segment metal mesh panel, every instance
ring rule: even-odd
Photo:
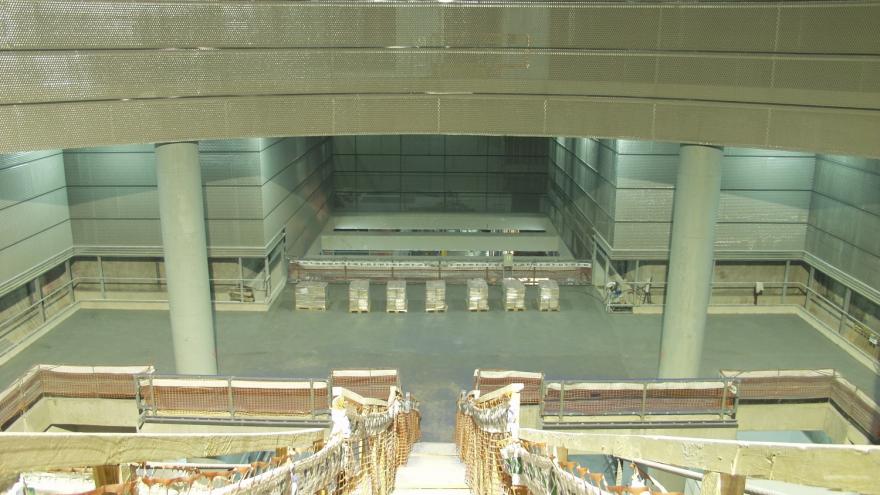
[[[346,369],[344,370],[333,370],[331,373],[331,382],[333,387],[343,387],[356,393],[364,397],[382,400],[387,400],[390,393],[390,387],[396,387],[400,391],[400,382],[397,370],[391,369]]]
[[[741,400],[773,400],[784,399],[788,400],[807,399],[828,399],[835,384],[835,372],[831,370],[784,370],[748,372],[729,370],[722,370],[720,375],[738,379],[737,394]]]
[[[642,382],[628,381],[618,382],[556,382],[547,384],[544,399],[544,415],[577,415],[590,416],[613,415],[647,415],[733,413],[735,404],[735,391],[730,382],[646,381]]]
[[[7,428],[18,418],[43,397],[89,398],[114,399],[134,399],[136,394],[134,378],[139,373],[152,372],[152,367],[101,367],[36,365],[0,394],[0,430]]]
[[[281,417],[326,414],[328,407],[328,382],[320,380],[267,380],[215,378],[146,376],[138,378],[138,395],[141,401],[139,405],[145,414],[156,416],[190,416],[194,417],[209,416],[235,417],[246,416]]]
[[[481,396],[514,383],[521,383],[524,387],[520,393],[521,394],[520,403],[523,405],[537,405],[541,403],[544,378],[543,373],[521,372],[515,371],[493,370],[486,370],[476,369],[474,375],[474,379],[473,390],[480,390]]]

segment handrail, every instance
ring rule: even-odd
[[[626,435],[591,433],[575,433],[528,429],[520,429],[520,438],[531,442],[566,448],[572,451],[609,455],[630,460],[646,459],[651,461],[737,476],[781,481],[875,495],[880,494],[880,487],[876,480],[876,473],[880,471],[880,447],[869,446],[812,444],[808,446],[802,444],[734,441],[648,435]]]
[[[325,429],[306,429],[289,432],[258,433],[162,434],[134,433],[130,434],[114,433],[85,434],[81,433],[0,433],[0,478],[16,475],[21,472],[45,470],[79,466],[92,466],[139,462],[156,459],[200,458],[274,449],[284,447],[299,448],[310,447],[316,442],[324,439]]]

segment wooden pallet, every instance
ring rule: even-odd
[[[407,313],[407,310],[405,309],[401,310],[387,309],[386,312],[389,313]]]
[[[505,308],[506,311],[513,312],[518,312],[525,311],[525,308]]]
[[[559,308],[553,308],[555,309],[547,308],[545,309],[539,309],[539,311],[544,312],[556,312],[560,311]]]
[[[371,311],[369,310],[359,310],[355,309],[357,310],[349,310],[350,313],[357,314],[363,314],[368,313]]]
[[[489,311],[488,308],[484,309],[470,309],[469,307],[468,311],[473,312],[487,312]]]
[[[447,309],[446,308],[442,309],[427,309],[426,307],[426,312],[431,313],[443,313],[447,312]]]
[[[322,311],[326,311],[326,307],[324,308],[319,308],[304,306],[295,306],[296,310],[309,310]]]

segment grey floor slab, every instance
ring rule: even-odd
[[[478,367],[542,371],[552,378],[635,378],[656,376],[661,322],[660,315],[606,315],[596,292],[589,287],[562,287],[560,313],[543,313],[534,309],[537,288],[528,288],[529,310],[518,314],[501,311],[501,288],[490,287],[490,313],[470,313],[465,310],[465,289],[461,286],[448,286],[449,313],[433,314],[424,313],[424,285],[409,284],[410,310],[407,314],[384,314],[384,285],[372,286],[373,313],[360,315],[347,313],[347,285],[331,285],[328,297],[332,304],[327,312],[293,311],[292,290],[287,289],[268,313],[223,312],[215,314],[221,374],[249,376],[325,377],[333,367],[399,367],[405,388],[421,398],[424,436],[426,441],[451,441],[455,400],[460,390],[471,386],[473,370]],[[709,319],[702,365],[703,376],[717,376],[718,369],[835,368],[871,396],[880,396],[880,379],[795,315],[711,315]],[[29,367],[37,363],[110,365],[153,364],[160,372],[174,372],[168,313],[161,311],[81,310],[0,368],[0,385],[5,386]]]

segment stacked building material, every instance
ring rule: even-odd
[[[295,309],[316,310],[326,310],[326,293],[327,283],[315,281],[304,281],[297,284],[295,291]]]
[[[558,283],[554,280],[543,280],[539,282],[539,295],[538,302],[539,310],[544,311],[559,311],[559,288]]]
[[[523,283],[517,279],[511,278],[505,278],[502,282],[504,297],[504,308],[508,311],[523,311],[525,308],[525,287]]]
[[[355,313],[365,313],[370,311],[369,284],[370,286],[369,280],[365,279],[358,279],[350,281],[349,292],[349,311]]]
[[[426,312],[445,312],[447,308],[446,302],[446,285],[445,280],[428,280],[426,283]]]
[[[407,312],[406,280],[391,280],[387,283],[386,300],[386,312]]]
[[[467,306],[469,311],[488,311],[488,285],[485,279],[477,278],[473,279],[469,279],[467,283]]]

